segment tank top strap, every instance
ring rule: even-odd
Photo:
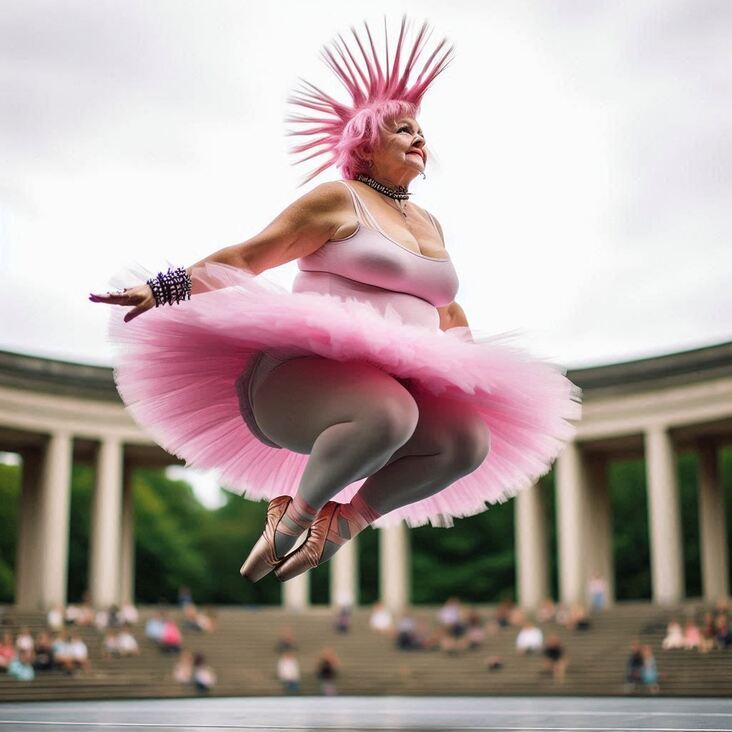
[[[441,233],[439,228],[434,218],[428,210],[427,213],[433,225],[433,226],[444,246],[444,240]]]
[[[349,183],[344,180],[339,180],[350,192],[356,212],[357,219],[367,227],[374,229],[383,234],[383,232],[373,215],[372,215],[359,195]]]

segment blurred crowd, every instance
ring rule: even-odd
[[[82,603],[53,608],[47,613],[45,628],[37,629],[34,636],[26,625],[16,628],[12,618],[3,616],[0,646],[0,671],[19,681],[33,681],[39,673],[55,672],[75,676],[93,673],[88,644],[99,644],[99,657],[105,662],[126,657],[136,657],[151,653],[181,654],[170,676],[180,683],[190,685],[200,691],[209,691],[216,685],[216,674],[207,663],[202,653],[186,650],[182,628],[197,633],[213,633],[216,628],[216,614],[214,610],[198,611],[187,588],[181,588],[178,612],[160,610],[153,613],[146,623],[143,632],[144,640],[139,642],[135,630],[139,623],[139,611],[131,604],[95,609],[86,596]]]

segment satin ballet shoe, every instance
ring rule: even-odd
[[[317,566],[322,563],[327,541],[334,543],[339,547],[351,539],[380,516],[356,494],[350,504],[331,502],[326,503],[315,518],[302,545],[295,551],[288,555],[275,569],[275,574],[280,581],[285,582]],[[341,534],[341,529],[345,529],[346,535]]]
[[[252,582],[257,582],[270,572],[283,561],[285,557],[277,557],[275,549],[275,532],[279,531],[294,537],[300,536],[284,525],[280,526],[281,521],[293,499],[291,496],[279,496],[270,501],[267,508],[265,528],[262,534],[250,552],[240,570],[241,575]]]
[[[348,541],[331,528],[341,505],[335,502],[328,502],[323,507],[315,519],[309,530],[305,541],[300,547],[285,558],[274,570],[278,579],[283,582],[293,578],[317,566],[321,563],[328,539],[340,545]]]

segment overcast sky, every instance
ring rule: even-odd
[[[384,12],[396,24],[401,13],[429,21],[456,45],[456,58],[425,97],[420,121],[433,154],[425,181],[414,182],[415,199],[440,219],[461,283],[458,297],[474,330],[485,333],[516,332],[516,342],[536,355],[570,367],[620,361],[732,340],[732,248],[729,233],[732,222],[732,1],[600,0],[403,2],[192,0],[0,0],[0,349],[111,366],[111,350],[105,342],[107,307],[87,301],[88,291],[106,290],[115,271],[138,262],[155,272],[170,263],[187,266],[218,249],[250,238],[297,196],[301,170],[291,167],[284,133],[285,98],[300,75],[338,95],[340,88],[317,56],[321,44],[365,18],[377,26]],[[291,263],[263,275],[289,286],[297,267]],[[334,170],[311,183],[338,177]]]

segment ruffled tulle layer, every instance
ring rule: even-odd
[[[506,500],[544,475],[567,441],[571,439],[581,412],[581,390],[567,379],[563,368],[537,359],[509,343],[509,336],[501,335],[471,341],[465,327],[442,332],[404,323],[396,312],[381,313],[368,303],[316,293],[292,293],[263,278],[226,265],[208,263],[198,275],[211,289],[177,305],[153,309],[124,324],[124,310],[113,307],[108,334],[116,350],[114,376],[119,393],[136,421],[158,444],[193,468],[218,470],[222,484],[254,500],[294,493],[309,456],[265,445],[252,434],[242,418],[235,383],[257,351],[286,347],[340,361],[366,360],[399,377],[412,379],[428,391],[467,401],[483,416],[491,435],[491,452],[480,467],[428,499],[405,506],[381,518],[376,525],[385,527],[404,519],[411,527],[422,524],[451,525],[453,518],[478,514],[489,504]],[[333,500],[348,502],[364,480],[346,486]]]

